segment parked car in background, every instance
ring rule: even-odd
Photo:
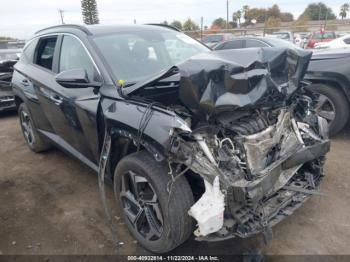
[[[350,50],[345,49],[341,50],[333,49],[335,50],[324,50],[314,51],[311,59],[304,79],[311,82],[310,87],[320,95],[315,102],[317,105],[315,108],[317,113],[328,121],[330,129],[330,134],[334,135],[341,131],[346,124],[349,118],[350,86]],[[214,48],[217,50],[246,48],[275,47],[290,48],[294,49],[299,47],[287,41],[281,39],[271,38],[263,38],[241,37],[222,43]]]
[[[343,36],[342,36],[333,40],[329,42],[324,42],[316,43],[314,46],[315,49],[331,49],[342,48],[346,48],[350,47],[350,34],[348,34]]]
[[[236,37],[233,39],[219,44],[212,49],[217,50],[234,49],[245,48],[249,48],[270,47],[274,47],[295,48],[299,48],[298,46],[290,42],[279,38],[273,37]]]
[[[130,232],[140,245],[155,253],[169,252],[187,240],[193,232],[198,241],[217,241],[235,237],[245,238],[264,232],[267,241],[272,236],[271,228],[296,210],[318,189],[324,175],[324,158],[330,147],[325,120],[315,114],[310,99],[313,94],[300,86],[311,53],[298,50],[288,52],[284,49],[244,50],[216,52],[175,29],[146,25],[118,26],[92,26],[62,25],[39,31],[28,43],[15,69],[12,81],[23,135],[28,147],[35,152],[46,151],[53,144],[65,150],[99,173],[101,186],[105,177],[113,181],[115,202]],[[186,57],[175,54],[187,48]]]
[[[202,42],[209,47],[212,48],[218,44],[220,43],[231,39],[234,38],[234,35],[230,33],[222,33],[220,34],[209,34],[205,36],[202,38]]]
[[[336,35],[335,32],[325,32],[323,33],[319,32],[315,32],[310,35],[310,36],[307,44],[305,48],[309,48],[313,49],[314,48],[316,43],[324,42],[328,42],[333,40],[336,39]]]
[[[11,84],[13,69],[14,64],[16,63],[20,56],[21,50],[19,49],[0,49],[0,111],[11,110],[16,108],[15,102],[14,95],[12,91]]]
[[[265,36],[270,37],[276,37],[290,42],[294,43],[294,37],[293,32],[289,31],[281,31],[279,32],[275,32],[271,34],[268,34]]]
[[[317,102],[316,110],[318,114],[326,118],[330,125],[330,134],[334,135],[341,131],[348,121],[349,120],[350,86],[350,49],[328,49],[324,50],[314,51],[305,76],[304,79],[313,83],[309,86],[321,94]]]

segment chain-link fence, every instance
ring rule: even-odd
[[[282,25],[274,27],[267,27],[264,23],[256,24],[257,25],[242,26],[241,28],[229,29],[214,30],[210,29],[207,30],[183,31],[187,34],[196,39],[200,39],[204,36],[209,34],[230,33],[236,36],[242,36],[246,35],[257,36],[264,36],[268,34],[279,32],[291,32],[292,34],[305,33],[320,32],[321,30],[328,31],[336,32],[338,34],[342,35],[350,33],[350,18],[345,20],[315,21],[309,21],[305,23],[298,22],[282,23]]]

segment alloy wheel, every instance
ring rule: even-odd
[[[322,94],[319,94],[319,95],[315,108],[317,115],[318,115],[326,119],[329,125],[330,125],[335,118],[336,110],[335,111],[335,106],[331,100],[326,96]]]
[[[33,145],[35,140],[34,139],[33,129],[30,117],[27,112],[26,112],[22,110],[20,114],[20,120],[24,136],[28,144],[31,146]]]
[[[152,186],[146,178],[132,171],[130,171],[120,177],[120,190],[119,194],[125,216],[127,221],[135,231],[139,235],[146,240],[153,241],[160,239],[163,229],[163,217],[162,212],[157,195]]]

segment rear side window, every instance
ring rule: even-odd
[[[269,46],[264,43],[260,41],[252,40],[246,40],[246,48],[256,48],[263,47],[267,47]]]
[[[57,36],[53,36],[55,37],[50,37],[41,39],[38,46],[37,51],[36,59],[35,63],[38,65],[50,70],[52,70],[54,54],[57,41]]]
[[[233,40],[235,41],[230,41],[225,43],[220,49],[222,50],[227,49],[238,49],[243,48],[243,40]]]

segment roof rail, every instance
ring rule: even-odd
[[[174,30],[180,32],[181,32],[181,30],[173,26],[164,24],[148,23],[150,24],[145,24],[147,25],[158,26],[163,27]]]
[[[89,35],[92,35],[90,31],[84,26],[83,25],[71,24],[62,24],[64,25],[59,25],[53,26],[46,28],[40,30],[34,33],[36,34],[40,33],[44,31],[57,28],[57,29],[62,28],[72,28],[80,30],[84,32]]]

